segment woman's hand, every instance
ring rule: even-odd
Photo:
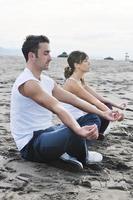
[[[122,121],[124,118],[124,114],[119,112],[120,111],[116,111],[108,110],[103,112],[103,117],[108,120],[111,121]]]
[[[127,106],[127,104],[125,103],[120,103],[122,104],[118,105],[118,108],[122,110],[125,110]]]
[[[124,114],[123,113],[119,113],[117,121],[123,121],[124,119]]]

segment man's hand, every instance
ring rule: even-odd
[[[77,134],[81,136],[82,137],[83,137],[89,140],[96,139],[98,138],[99,132],[98,134],[98,129],[96,124],[93,125],[80,127]]]
[[[124,114],[123,113],[119,113],[118,116],[117,122],[118,121],[123,121],[124,119]]]

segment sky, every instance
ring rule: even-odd
[[[129,57],[132,61],[133,59],[133,0],[0,0],[0,47],[9,48],[16,48],[21,49],[22,44],[26,36],[31,34],[38,35],[42,34],[47,36],[50,40],[51,55],[56,56],[65,51],[69,53],[74,50],[79,50],[84,51],[88,54],[90,58],[102,58],[110,56],[116,59],[125,59],[125,53],[128,52]]]

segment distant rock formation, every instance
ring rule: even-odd
[[[63,54],[58,55],[58,57],[68,57],[68,54],[65,52],[61,53]]]
[[[104,58],[104,60],[113,60],[115,59],[111,57],[108,57]]]

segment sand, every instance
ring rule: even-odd
[[[112,127],[109,135],[107,135],[104,141],[97,141],[96,144],[91,148],[102,153],[104,157],[103,162],[97,165],[91,165],[82,171],[77,171],[59,162],[55,163],[56,166],[38,163],[28,162],[21,159],[20,155],[11,136],[9,123],[10,103],[10,94],[12,85],[15,79],[25,65],[23,58],[19,57],[0,57],[0,118],[0,200],[19,200],[23,199],[30,200],[68,200],[66,199],[73,200],[129,200],[133,199],[133,122],[132,124],[133,116],[133,112],[125,112],[125,121],[118,123],[116,122],[111,124]],[[86,79],[90,85],[97,89],[101,94],[118,102],[126,102],[130,108],[133,108],[133,63],[122,61],[108,61],[92,60],[92,70],[87,74]],[[53,59],[49,73],[59,84],[63,84],[64,80],[63,73],[63,69],[66,64],[66,60],[62,58]],[[54,115],[54,122],[58,121]]]

